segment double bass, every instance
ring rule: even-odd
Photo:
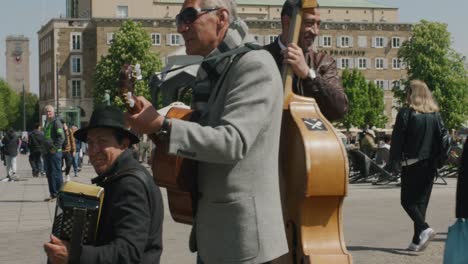
[[[314,98],[297,95],[293,91],[293,73],[291,67],[284,67],[283,72],[284,89],[283,120],[281,138],[280,162],[281,172],[281,189],[285,223],[288,240],[289,252],[285,258],[286,262],[295,264],[302,263],[325,264],[352,263],[352,257],[347,251],[344,240],[342,221],[342,207],[344,198],[347,194],[348,172],[348,162],[345,149],[335,130],[332,125],[322,114]],[[299,0],[292,16],[289,37],[290,43],[298,43],[303,13],[313,12],[317,5],[316,0]]]

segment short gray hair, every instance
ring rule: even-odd
[[[202,8],[224,8],[228,10],[229,14],[229,22],[231,23],[237,19],[237,4],[235,0],[202,0],[200,4]]]

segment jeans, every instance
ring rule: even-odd
[[[51,198],[52,197],[56,197],[58,192],[60,189],[63,183],[62,172],[61,168],[62,166],[62,152],[58,152],[54,153],[50,153],[46,154],[45,158],[46,168],[46,172],[48,183],[49,190]]]
[[[17,170],[17,161],[16,163],[17,156],[5,155],[6,165],[7,177],[11,178],[10,177],[16,174]]]
[[[425,229],[430,227],[426,222],[426,213],[432,190],[434,178],[437,170],[430,164],[429,160],[423,160],[411,165],[402,167],[401,184],[401,205],[412,220],[414,227],[414,233],[412,242],[419,245],[419,234]]]

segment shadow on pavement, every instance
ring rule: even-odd
[[[0,203],[37,203],[35,202],[45,203],[45,201],[43,200],[0,200]]]
[[[381,248],[375,247],[355,246],[348,246],[347,249],[352,252],[353,251],[379,251],[392,254],[408,256],[416,256],[418,255],[414,252],[408,251],[407,249],[401,248]]]

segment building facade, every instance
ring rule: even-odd
[[[175,53],[184,47],[183,37],[177,33],[174,18],[180,10],[183,0],[149,0],[136,2],[128,0],[67,0],[67,18],[51,20],[39,30],[40,68],[40,105],[52,104],[59,107],[59,112],[65,113],[70,121],[78,125],[88,122],[93,108],[92,90],[93,86],[92,73],[101,56],[106,55],[112,42],[113,34],[117,32],[123,21],[130,19],[140,22],[152,40],[152,50],[160,54],[161,60],[165,62],[167,56]],[[398,9],[376,4],[363,0],[355,0],[351,6],[346,0],[321,0],[320,5],[322,21],[320,37],[314,45],[317,50],[330,54],[336,58],[340,70],[347,68],[356,68],[362,71],[368,80],[374,82],[385,91],[386,116],[391,117],[387,126],[391,127],[396,113],[392,109],[394,102],[391,87],[399,84],[399,80],[405,78],[406,70],[397,56],[398,49],[406,39],[410,38],[412,24],[398,23]],[[238,0],[237,12],[248,24],[250,31],[261,45],[270,43],[276,38],[281,30],[280,16],[283,0]]]
[[[21,35],[19,36],[8,36],[6,39],[6,49],[5,53],[6,61],[6,80],[10,87],[17,93],[21,93],[24,88],[25,93],[30,91],[30,75],[29,68],[30,64],[29,60],[30,60],[29,38]]]

